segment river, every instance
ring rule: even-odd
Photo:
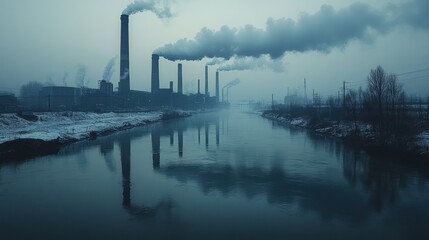
[[[420,166],[404,164],[387,156],[372,156],[361,150],[346,146],[334,139],[316,135],[305,130],[283,126],[255,114],[239,111],[198,114],[189,118],[162,122],[117,133],[91,141],[81,142],[64,147],[57,155],[38,158],[15,164],[0,165],[0,239],[426,239],[429,234],[429,170]]]

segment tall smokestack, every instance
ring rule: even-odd
[[[198,94],[200,94],[200,79],[198,79]]]
[[[208,66],[205,66],[205,94],[207,98],[209,96],[208,87]]]
[[[217,70],[216,75],[216,95],[217,103],[219,103],[220,96],[219,95],[219,73]]]
[[[153,54],[152,57],[152,68],[151,85],[151,90],[152,94],[155,94],[159,89],[159,55],[155,54]]]
[[[126,95],[128,94],[130,90],[129,61],[129,16],[127,15],[121,15],[121,30],[120,63],[120,72],[119,93],[122,95]]]
[[[182,65],[180,62],[178,65],[178,94],[183,94],[183,80],[182,69]]]

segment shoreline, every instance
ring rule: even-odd
[[[289,126],[304,129],[320,135],[331,137],[341,141],[342,143],[355,146],[356,147],[361,148],[371,154],[380,154],[387,151],[391,154],[406,158],[411,158],[411,161],[421,162],[422,161],[429,161],[429,146],[427,146],[423,140],[413,139],[410,138],[406,143],[401,145],[395,144],[382,144],[376,143],[374,134],[372,131],[372,127],[368,124],[359,123],[356,127],[358,134],[356,134],[355,127],[352,122],[336,122],[332,121],[316,123],[311,124],[309,120],[303,117],[289,118],[285,117],[280,114],[273,112],[262,112],[260,115],[264,118],[282,123]]]
[[[76,133],[64,133],[65,129],[51,129],[53,133],[42,136],[45,133],[51,132],[45,129],[41,132],[31,133],[30,137],[26,137],[25,130],[21,129],[13,129],[10,134],[15,134],[23,133],[22,135],[12,139],[3,138],[0,144],[0,163],[16,162],[58,153],[63,146],[82,141],[93,140],[99,137],[106,136],[118,132],[134,128],[148,125],[152,123],[193,116],[190,112],[167,111],[163,112],[139,113],[137,116],[133,116],[135,121],[125,121],[131,117],[125,118],[118,117],[113,119],[118,121],[125,120],[121,125],[117,123],[112,125],[107,124],[103,126],[96,126],[101,123],[93,123],[93,127],[83,126],[83,131]],[[45,113],[39,115],[37,121],[30,121],[29,125],[42,121],[39,117],[47,115]],[[80,112],[54,113],[61,114],[72,115],[75,113],[80,115]],[[0,124],[8,125],[5,120],[0,119]],[[59,123],[54,120],[52,125]],[[24,128],[32,128],[27,126]],[[23,121],[28,121],[24,119]]]

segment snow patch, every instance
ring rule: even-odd
[[[39,139],[47,141],[57,139],[62,140],[73,139],[77,140],[87,138],[90,132],[99,132],[118,129],[125,126],[136,126],[151,122],[160,120],[162,112],[138,113],[105,113],[99,114],[95,113],[73,112],[62,112],[60,113],[36,113],[38,120],[33,122],[23,119],[14,114],[0,114],[0,143],[18,139],[28,138],[33,139]]]

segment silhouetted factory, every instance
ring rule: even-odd
[[[209,88],[209,70],[207,66],[205,68],[205,90],[203,95],[200,91],[200,83],[198,79],[198,93],[187,95],[183,94],[183,65],[178,63],[177,91],[173,90],[174,83],[170,82],[169,88],[160,88],[160,68],[159,63],[160,55],[152,54],[151,79],[151,92],[131,90],[130,87],[131,76],[130,78],[129,19],[129,15],[121,15],[120,58],[120,70],[118,88],[118,92],[114,91],[113,84],[105,80],[99,81],[98,89],[67,87],[43,87],[39,93],[39,100],[36,104],[43,109],[56,110],[113,110],[143,108],[148,109],[173,108],[190,109],[213,108],[219,106],[219,74],[216,72],[216,97],[210,97]]]
[[[205,93],[204,95],[199,92],[192,95],[183,95],[183,66],[180,62],[178,65],[177,92],[173,90],[174,83],[170,82],[169,88],[160,88],[160,69],[159,62],[160,56],[155,54],[152,55],[151,77],[151,92],[133,91],[130,88],[129,39],[129,15],[121,15],[121,32],[120,55],[120,78],[118,92],[118,96],[126,100],[125,103],[128,106],[148,106],[154,108],[163,108],[167,107],[187,109],[204,108],[212,108],[217,106],[219,97],[210,97],[208,90],[208,67],[205,68]],[[218,90],[218,80],[216,84]]]

